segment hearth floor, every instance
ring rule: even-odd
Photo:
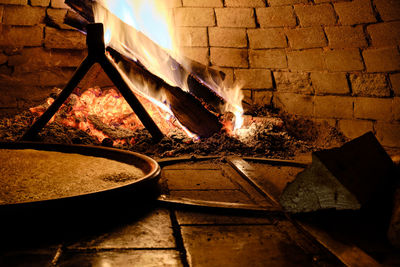
[[[67,230],[72,232],[61,237],[54,233],[43,234],[43,239],[37,234],[34,238],[21,236],[1,241],[0,266],[343,266],[342,262],[308,234],[301,230],[294,221],[273,209],[271,203],[257,202],[253,198],[252,203],[264,208],[264,212],[255,210],[248,212],[242,210],[217,208],[210,209],[191,206],[168,204],[164,202],[156,202],[138,212],[132,208],[127,207],[126,214],[103,226],[101,219],[94,222],[93,229],[81,229]],[[167,173],[170,192],[174,192],[181,196],[189,197],[188,190],[196,198],[228,203],[248,201],[252,199],[250,190],[245,190],[230,179],[218,179],[218,172],[224,165],[225,161],[214,161],[210,163],[203,163],[204,168],[176,164],[163,169],[162,183]],[[201,179],[201,183],[195,178],[205,174],[208,179]],[[0,229],[10,233],[19,229]],[[243,192],[247,192],[242,199],[238,198]],[[180,175],[171,175],[172,171]],[[391,259],[383,259],[389,263]],[[63,227],[57,230],[63,232]]]

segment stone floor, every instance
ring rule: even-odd
[[[41,229],[45,234],[39,233],[28,237],[23,234],[14,237],[14,232],[19,229],[0,229],[12,238],[0,240],[0,266],[181,266],[344,266],[340,260],[309,235],[300,229],[293,221],[274,209],[274,203],[262,196],[240,178],[228,165],[225,160],[218,159],[205,162],[188,162],[169,164],[164,164],[161,181],[164,188],[162,193],[166,199],[184,201],[190,198],[205,205],[208,201],[217,205],[213,208],[169,204],[165,201],[158,201],[137,211],[128,204],[124,209],[124,214],[115,218],[104,213],[104,224],[101,217],[95,219],[84,227],[80,228],[79,223],[77,228]],[[294,176],[301,168],[276,166],[268,171],[262,168],[270,168],[258,163],[253,165],[258,172],[265,175],[258,175],[258,183],[267,187],[273,185],[278,189],[284,186],[284,180]],[[239,206],[228,209],[221,208],[226,203],[233,203]],[[254,208],[246,212],[246,205]],[[28,233],[33,233],[36,229],[30,229]],[[61,237],[58,232],[65,232]]]
[[[297,266],[324,265],[328,264],[334,266],[341,265],[333,256],[320,248],[301,233],[286,219],[268,216],[257,216],[226,214],[220,211],[216,213],[168,209],[161,207],[156,207],[145,214],[141,219],[120,225],[115,225],[104,231],[89,235],[83,235],[67,242],[54,243],[46,246],[39,239],[36,244],[21,248],[3,249],[0,258],[0,266],[225,266]]]

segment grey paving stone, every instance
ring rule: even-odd
[[[265,217],[264,218],[258,217],[244,216],[229,214],[225,214],[221,211],[218,212],[221,214],[211,213],[205,213],[185,211],[176,211],[176,216],[180,225],[206,225],[229,224],[272,224],[274,221],[274,219]]]
[[[188,255],[190,266],[283,266],[310,266],[312,263],[308,256],[285,235],[279,232],[275,226],[271,225],[253,226],[182,226],[183,239]]]
[[[60,258],[57,266],[64,267],[73,267],[77,266],[82,267],[88,266],[95,267],[109,267],[114,266],[118,267],[131,266],[182,266],[178,251],[172,250],[134,250],[130,251],[116,252],[112,251],[87,253],[66,253]]]
[[[204,191],[194,190],[185,190],[181,191],[171,190],[170,195],[171,198],[186,198],[196,200],[213,201],[220,202],[235,203],[250,204],[254,204],[255,202],[249,198],[246,194],[238,190],[208,190]]]
[[[81,249],[92,248],[101,249],[105,248],[109,249],[114,248],[175,248],[175,242],[173,237],[170,218],[168,210],[160,209],[152,212],[146,217],[139,220],[128,225],[121,226],[115,229],[111,229],[106,233],[83,240],[77,242],[68,247],[70,249]]]

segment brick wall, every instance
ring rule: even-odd
[[[400,147],[400,0],[395,0],[164,0],[171,2],[182,50],[190,58],[222,70],[227,74],[226,83],[238,82],[242,84],[246,102],[258,105],[272,104],[292,114],[312,118],[318,121],[324,120],[337,127],[349,137],[355,137],[369,130],[373,130],[384,145]],[[42,100],[52,86],[63,86],[85,54],[84,36],[62,24],[63,17],[67,11],[62,0],[0,0],[0,107],[4,110],[24,107],[35,101]]]
[[[175,11],[176,26],[182,31],[180,38],[187,56],[207,64],[223,69],[231,80],[237,81],[244,85],[243,90],[247,102],[255,104],[272,104],[292,114],[313,118],[318,121],[324,120],[336,126],[351,139],[369,130],[373,130],[384,145],[400,147],[400,1],[396,0],[226,0],[177,0]]]
[[[51,89],[55,86],[63,87],[84,57],[86,45],[84,35],[63,24],[63,19],[68,9],[63,0],[0,0],[0,112],[10,112],[26,108],[43,101]]]

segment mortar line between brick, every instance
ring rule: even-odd
[[[175,239],[176,246],[179,252],[181,261],[183,267],[188,267],[190,266],[188,262],[186,249],[185,248],[181,230],[181,228],[178,222],[175,212],[175,210],[171,209],[170,210],[170,216],[173,233],[173,235]]]

